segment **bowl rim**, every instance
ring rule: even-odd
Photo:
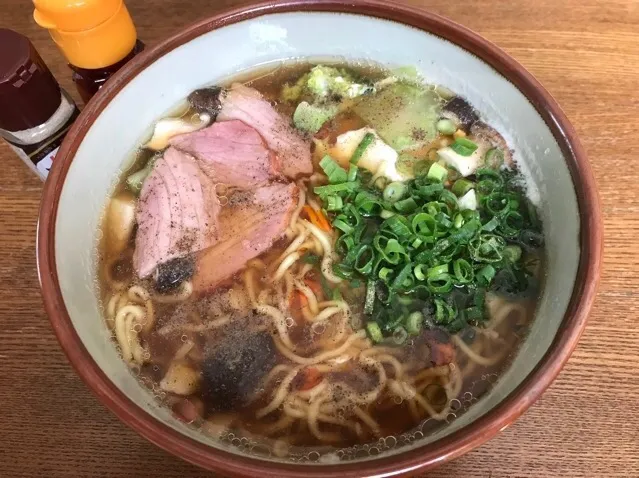
[[[234,476],[260,476],[274,478],[305,476],[309,477],[404,476],[426,471],[476,448],[510,425],[536,401],[557,376],[575,348],[584,329],[596,295],[603,252],[603,230],[599,200],[594,178],[586,154],[573,127],[555,100],[525,68],[498,47],[472,31],[444,17],[418,8],[377,0],[278,0],[229,9],[187,27],[137,56],[107,82],[76,120],[59,151],[44,187],[37,230],[37,264],[44,305],[54,331],[68,359],[80,377],[105,405],[121,420],[157,446],[198,466]],[[533,371],[499,404],[475,421],[435,442],[390,456],[362,462],[313,466],[273,462],[223,451],[194,440],[158,421],[124,395],[109,379],[94,361],[75,331],[60,290],[55,257],[55,226],[63,184],[76,152],[94,120],[125,85],[151,63],[172,50],[209,31],[259,16],[287,12],[334,12],[355,14],[389,20],[420,29],[456,44],[484,61],[521,91],[548,126],[564,154],[576,192],[580,218],[580,259],[573,292],[563,320],[551,345]]]

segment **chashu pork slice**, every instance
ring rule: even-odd
[[[281,166],[277,157],[268,147],[259,133],[253,128],[238,120],[216,122],[200,131],[179,135],[171,138],[170,144],[177,148],[194,156],[200,161],[200,167],[214,182],[245,189],[264,183],[281,176]]]
[[[237,191],[229,196],[229,203],[223,207],[219,218],[220,240],[213,246],[196,254],[196,270],[193,279],[194,292],[200,294],[209,292],[244,268],[247,262],[270,249],[276,241],[284,235],[298,202],[299,190],[295,184],[272,183],[272,185],[260,187],[252,191]]]
[[[154,272],[158,265],[175,258],[184,256],[209,247],[219,239],[218,217],[220,213],[220,204],[215,193],[214,182],[200,169],[197,159],[170,146],[156,163],[143,185],[137,207],[136,218],[138,226],[133,263],[137,275],[141,278],[148,277]]]
[[[199,113],[205,112],[209,114],[220,122],[239,120],[256,130],[262,137],[268,146],[277,156],[281,164],[283,174],[289,178],[294,178],[312,174],[313,170],[311,158],[311,142],[303,137],[291,124],[289,120],[276,111],[272,104],[267,100],[256,90],[238,83],[233,83],[230,88],[225,89],[218,87],[206,88],[197,90],[189,95],[189,101]]]

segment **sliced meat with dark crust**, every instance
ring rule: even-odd
[[[136,216],[138,227],[133,263],[136,273],[142,278],[151,275],[160,264],[175,258],[185,256],[193,252],[209,247],[216,242],[219,236],[217,221],[220,210],[220,205],[214,190],[214,184],[210,178],[202,172],[196,160],[190,156],[173,148],[169,148],[155,164],[141,191]]]
[[[261,135],[253,128],[238,120],[218,122],[196,132],[179,135],[171,138],[170,144],[177,148],[194,156],[199,159],[202,170],[215,182],[244,189],[258,185],[281,176],[281,165],[276,155],[269,150]]]
[[[199,253],[196,258],[196,269],[193,279],[194,292],[201,294],[213,290],[221,283],[245,267],[246,263],[271,248],[274,242],[282,237],[289,224],[291,216],[298,203],[299,188],[294,184],[273,183],[273,185],[261,187],[253,191],[238,191],[229,196],[229,203],[223,207],[219,220],[219,226],[222,236],[217,244]]]
[[[311,143],[292,127],[289,120],[285,118],[273,108],[272,104],[256,90],[235,82],[229,89],[222,89],[215,87],[198,90],[190,95],[189,100],[197,111],[217,112],[217,121],[240,120],[258,131],[268,146],[278,157],[281,163],[284,176],[291,178],[312,174],[313,170],[310,147]]]

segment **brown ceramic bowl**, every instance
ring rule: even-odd
[[[232,476],[313,477],[398,476],[422,472],[474,449],[508,426],[530,406],[553,381],[577,344],[594,299],[601,261],[602,235],[601,217],[595,186],[586,155],[570,123],[553,98],[524,68],[497,47],[463,27],[427,11],[370,0],[333,1],[293,0],[257,5],[229,11],[190,26],[134,59],[105,86],[80,115],[59,153],[45,187],[38,233],[38,263],[45,306],[56,334],[71,363],[90,388],[125,423],[162,448],[199,466]],[[152,122],[196,88],[253,66],[294,57],[324,57],[373,61],[390,66],[415,65],[430,82],[443,84],[467,98],[490,124],[495,125],[514,148],[521,168],[528,173],[537,195],[545,227],[547,250],[547,280],[532,329],[512,364],[487,395],[443,430],[407,445],[349,462],[337,461],[302,464],[255,457],[227,444],[216,443],[177,421],[141,387],[118,356],[102,320],[95,289],[95,249],[101,212],[119,171]]]

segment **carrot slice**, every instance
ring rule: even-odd
[[[319,225],[318,227],[319,227],[325,231],[329,232],[332,230],[330,224],[324,215],[321,211],[316,211],[317,216]]]
[[[317,223],[317,218],[315,210],[310,206],[306,204],[303,208],[303,211],[314,225]]]
[[[322,212],[314,209],[311,206],[307,205],[303,207],[303,211],[308,217],[312,224],[323,230],[327,232],[331,232],[331,227],[328,221]]]

